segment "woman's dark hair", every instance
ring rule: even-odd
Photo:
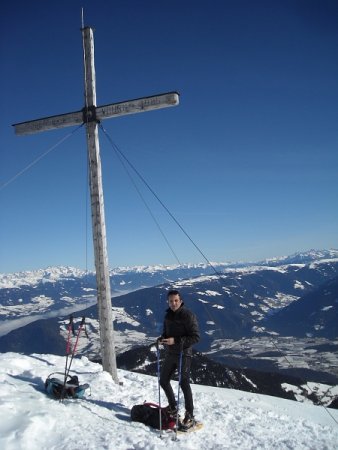
[[[181,300],[182,300],[181,297],[180,292],[177,290],[169,290],[167,296],[168,300],[170,296],[174,295],[178,295],[180,299]]]

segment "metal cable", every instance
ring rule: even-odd
[[[81,125],[76,128],[61,139],[55,144],[49,148],[42,154],[39,156],[24,168],[6,182],[1,185],[0,187],[0,191],[10,184],[31,168],[38,162],[46,156],[52,151],[64,142],[79,130],[83,125],[82,123]]]

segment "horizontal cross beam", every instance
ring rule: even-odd
[[[85,107],[82,111],[73,112],[61,115],[52,116],[36,120],[13,124],[16,135],[25,135],[32,134],[48,130],[78,125],[83,123],[105,119],[154,110],[178,105],[179,101],[179,94],[176,92],[170,92],[168,93],[126,101],[97,107],[91,107],[88,111]]]

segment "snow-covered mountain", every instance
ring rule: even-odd
[[[255,266],[280,266],[290,264],[308,264],[314,261],[330,260],[338,259],[338,250],[333,249],[329,250],[312,250],[305,252],[299,252],[289,256],[278,257],[264,260],[257,262],[212,262],[212,267],[205,263],[194,264],[172,265],[132,266],[119,267],[110,269],[111,285],[115,295],[121,292],[127,292],[144,287],[148,287],[181,279],[187,279],[204,275],[214,274],[215,270],[220,273],[237,268],[243,268]],[[56,283],[60,281],[83,280],[95,289],[95,273],[68,266],[59,266],[57,267],[48,267],[44,269],[11,273],[0,273],[0,289],[5,289],[18,288],[26,286],[36,286],[40,284]]]
[[[316,261],[328,259],[333,259],[338,258],[338,249],[322,250],[315,250],[313,249],[308,251],[302,252],[297,252],[292,255],[286,256],[267,259],[258,263],[260,265],[265,265],[272,266],[276,265],[297,264],[308,264],[312,262],[312,261]]]
[[[206,270],[199,267],[175,269],[176,278],[154,287],[136,290],[113,299],[119,330],[124,327],[123,313],[140,323],[139,330],[149,335],[149,330],[159,333],[163,314],[166,304],[165,293],[169,286],[174,286],[180,289],[188,306],[192,308],[198,316],[203,335],[203,349],[209,348],[212,342],[218,339],[237,339],[263,333],[275,333],[274,329],[265,328],[265,322],[268,317],[315,290],[324,283],[338,277],[338,258],[313,261],[309,264],[293,264],[277,266],[253,266],[241,268],[225,269],[218,275],[200,275],[193,278],[182,279],[186,272]],[[20,284],[16,278],[12,288],[7,287],[0,289],[1,316],[0,333],[4,335],[12,327],[25,325],[24,320],[31,321],[38,318],[64,315],[75,309],[84,309],[95,303],[95,279],[87,274],[76,277],[73,271],[63,269],[58,272],[49,270],[38,282],[36,277],[29,277],[36,282]],[[307,330],[307,335],[326,337],[335,336],[334,321],[329,320],[326,327],[324,322],[319,328],[316,323],[311,330]],[[136,270],[125,274],[123,287],[132,280]],[[325,303],[328,319],[337,309]],[[96,306],[86,314],[96,320]],[[130,330],[130,318],[125,320]],[[112,276],[112,284],[116,283],[116,279]],[[142,272],[143,282],[145,274],[151,272]],[[148,277],[148,284],[153,284]]]
[[[290,304],[273,315],[266,318],[264,322],[265,329],[270,329],[275,331],[284,336],[309,336],[307,337],[321,336],[333,339],[338,338],[338,276],[322,284],[317,288],[309,292],[303,296],[297,301]]]
[[[83,271],[72,267],[47,267],[49,268],[33,271],[28,271],[9,274],[0,274],[0,336],[5,334],[11,330],[43,317],[55,317],[67,314],[73,311],[84,309],[96,303],[96,280],[95,273]],[[116,268],[110,271],[111,288],[113,297],[147,287],[155,286],[167,282],[172,282],[181,279],[204,275],[215,271],[204,264],[187,264],[180,266],[144,266]],[[220,263],[215,265],[216,270],[222,270],[228,265]]]

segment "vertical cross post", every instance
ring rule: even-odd
[[[90,179],[91,211],[97,285],[98,311],[100,330],[100,336],[101,352],[103,369],[111,374],[115,382],[118,383],[113,328],[113,324],[109,270],[107,248],[107,243],[103,196],[102,177],[98,131],[98,124],[96,118],[96,83],[94,59],[94,53],[93,32],[91,28],[87,27],[82,30],[84,43],[85,96],[84,121],[86,126]]]

